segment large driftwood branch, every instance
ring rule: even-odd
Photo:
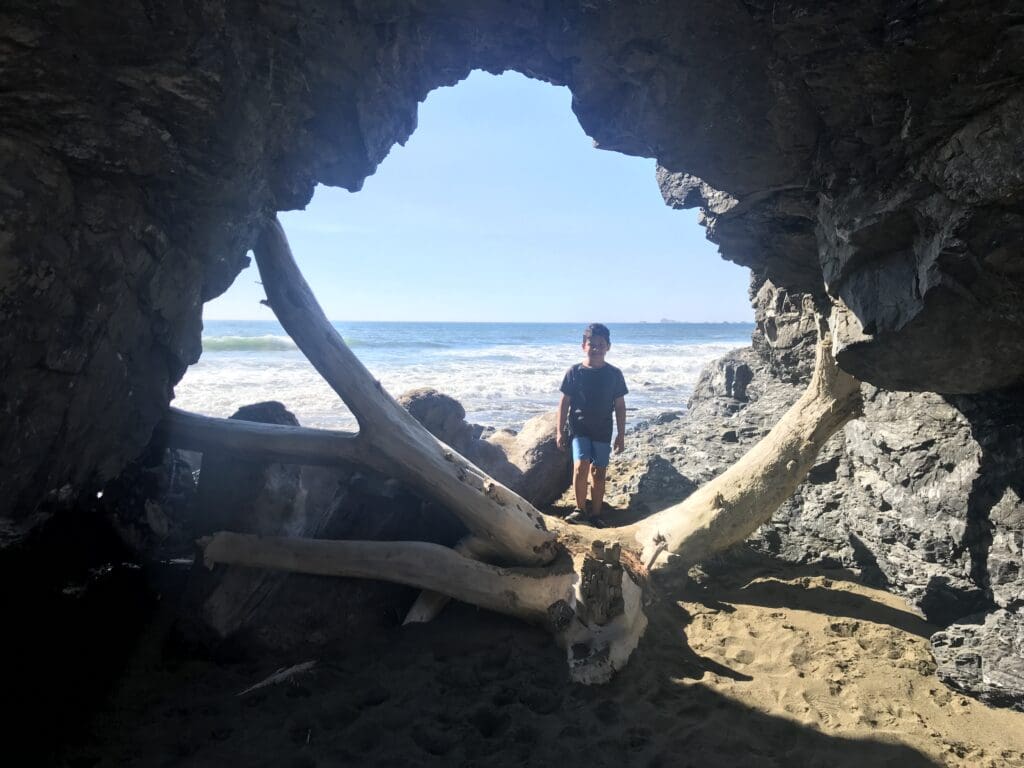
[[[344,432],[208,417],[171,407],[158,426],[157,433],[174,446],[188,450],[205,451],[217,449],[245,459],[305,465],[333,465],[343,463],[352,463],[384,469],[383,461],[374,461],[374,453],[364,450],[356,434]]]
[[[377,579],[417,587],[548,627],[566,650],[572,678],[581,683],[604,683],[628,660],[648,624],[642,609],[642,573],[635,562],[620,563],[621,551],[597,546],[570,556],[564,549],[555,562],[545,568],[504,568],[487,565],[442,546],[421,542],[376,542],[267,537],[221,532],[199,541],[206,565],[223,564],[264,568],[319,575]]]
[[[269,304],[286,331],[318,371],[349,407],[360,425],[360,440],[367,450],[377,451],[388,464],[388,473],[419,492],[452,510],[480,540],[486,543],[495,557],[521,564],[542,564],[554,558],[554,535],[546,529],[543,516],[526,501],[436,439],[385,391],[345,344],[322,311],[294,261],[281,225],[275,220],[264,229],[254,251]]]
[[[267,457],[325,455],[313,463],[331,463],[344,451],[347,460],[363,461],[372,453],[374,465],[455,512],[473,532],[470,556],[426,543],[346,542],[263,538],[223,533],[202,542],[205,561],[333,575],[381,579],[412,585],[515,616],[547,623],[567,649],[574,678],[583,682],[602,682],[625,663],[647,625],[642,606],[646,572],[669,562],[689,565],[742,540],[768,519],[805,478],[826,440],[861,411],[859,381],[837,368],[826,332],[820,334],[815,373],[806,392],[769,434],[731,468],[680,503],[632,526],[599,531],[546,517],[429,434],[384,391],[348,349],[326,319],[294,263],[281,226],[275,221],[265,230],[255,253],[270,303],[285,329],[356,415],[361,430],[357,439],[309,430],[263,427],[272,444]],[[253,433],[226,428],[219,420],[197,421],[174,415],[168,428],[202,433],[208,444],[250,452]],[[497,555],[521,566],[551,563],[547,568],[505,569],[479,561]]]
[[[491,566],[463,556],[445,546],[423,542],[348,541],[269,537],[222,532],[200,541],[206,562],[240,565],[320,575],[378,579],[443,593],[472,604],[537,623],[546,622],[550,605],[571,599],[575,575],[567,562],[547,568],[520,569]]]
[[[742,541],[768,520],[806,478],[825,442],[848,422],[861,414],[862,402],[859,381],[839,368],[831,352],[831,340],[825,329],[820,328],[815,370],[805,393],[782,417],[771,431],[726,471],[697,490],[683,501],[636,524],[616,531],[619,540],[633,538],[642,546],[645,564],[652,568],[669,562],[669,555],[674,555],[674,565],[688,566]]]

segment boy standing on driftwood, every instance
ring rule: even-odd
[[[585,360],[567,369],[560,388],[562,395],[558,412],[556,442],[559,449],[565,449],[565,429],[567,422],[571,436],[574,468],[573,480],[576,508],[566,519],[571,522],[582,522],[600,528],[606,475],[612,446],[612,415],[614,411],[617,430],[614,446],[616,453],[621,453],[624,448],[625,410],[624,397],[628,392],[622,372],[604,361],[611,345],[609,328],[596,322],[584,330],[582,346]],[[588,478],[591,492],[591,506],[588,513],[586,506]]]

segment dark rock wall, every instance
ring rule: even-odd
[[[389,151],[415,129],[417,103],[434,87],[457,82],[474,67],[496,72],[509,68],[572,88],[576,115],[600,147],[658,158],[665,196],[672,205],[703,206],[708,232],[729,259],[755,267],[779,285],[849,309],[834,326],[844,366],[881,386],[953,392],[982,391],[1020,383],[1024,370],[1020,349],[1022,269],[1021,8],[1010,2],[864,4],[591,2],[297,0],[270,2],[120,0],[106,4],[11,1],[0,10],[0,362],[0,514],[29,510],[47,493],[72,492],[111,476],[143,448],[179,377],[199,353],[201,303],[223,291],[241,267],[259,224],[274,211],[304,206],[317,182],[357,189]]]
[[[795,562],[822,562],[857,568],[868,581],[904,596],[932,622],[946,628],[934,641],[941,678],[994,704],[1024,707],[1024,443],[1024,392],[1020,389],[973,395],[894,392],[864,385],[865,413],[830,441],[807,480],[752,541],[757,548]],[[704,434],[703,445],[723,469],[763,433],[800,394],[813,351],[812,301],[755,279],[752,290],[758,324],[753,348],[727,358],[708,371],[695,391],[691,420],[702,424],[688,428],[692,438]],[[748,403],[728,394],[717,373],[743,364],[749,367]]]
[[[836,327],[839,363],[863,379],[890,389],[930,390],[951,393],[975,392],[1019,384],[1023,371],[1017,346],[1022,328],[1024,197],[1024,102],[1022,98],[1024,7],[1019,2],[866,4],[763,2],[745,2],[751,17],[763,25],[777,61],[773,84],[789,75],[802,83],[801,96],[812,104],[819,127],[812,172],[794,175],[801,183],[744,195],[690,168],[667,166],[659,178],[667,203],[679,207],[702,207],[710,236],[722,245],[723,256],[765,273],[778,285],[831,298],[852,310],[852,317]]]

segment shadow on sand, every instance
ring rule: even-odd
[[[204,766],[456,766],[552,766],[559,768],[658,766],[714,768],[718,766],[924,767],[937,765],[916,750],[890,742],[836,737],[747,707],[696,682],[709,673],[739,680],[750,679],[694,653],[683,634],[690,616],[670,598],[652,605],[650,629],[630,663],[609,685],[588,687],[569,683],[564,656],[545,631],[464,605],[451,605],[435,623],[377,633],[357,646],[324,648],[314,670],[292,681],[237,695],[279,668],[308,658],[280,658],[227,666],[199,660],[154,658],[149,668],[136,668],[96,722],[91,739],[69,752],[63,765]]]
[[[690,599],[701,601],[719,610],[730,610],[730,603],[775,608],[799,607],[803,610],[890,626],[920,637],[929,637],[940,629],[913,612],[911,608],[895,608],[861,594],[828,588],[832,581],[843,581],[866,584],[857,573],[844,569],[827,569],[811,566],[789,564],[749,550],[741,550],[729,556],[723,557],[709,568],[715,580],[708,587],[689,582],[683,588]],[[752,572],[763,580],[754,581],[748,578]]]

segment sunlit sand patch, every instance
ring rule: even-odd
[[[693,652],[737,674],[733,676],[708,673],[697,683],[753,709],[837,736],[901,743],[918,750],[945,766],[1024,766],[1024,713],[994,709],[945,687],[936,676],[927,636],[936,629],[914,614],[899,597],[849,581],[824,575],[794,577],[756,576],[753,572],[707,581],[679,604],[693,617],[685,632]]]

